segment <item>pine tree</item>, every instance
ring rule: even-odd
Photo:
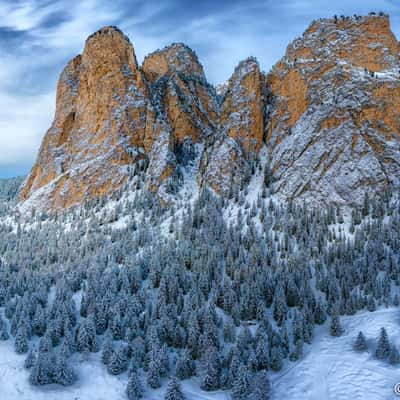
[[[252,386],[252,391],[251,400],[270,400],[271,387],[267,372],[265,370],[258,373],[257,373],[254,379]]]
[[[9,339],[9,335],[8,330],[6,324],[3,324],[3,325],[0,330],[0,340],[5,341]]]
[[[194,362],[191,357],[190,354],[189,350],[184,350],[178,360],[176,364],[176,377],[181,380],[187,379],[193,376],[194,372],[195,372],[195,366]]]
[[[400,354],[397,348],[393,345],[392,345],[390,350],[389,357],[389,363],[392,365],[398,365],[400,362]]]
[[[282,368],[282,358],[283,360],[282,352],[279,346],[273,346],[271,350],[270,363],[270,368],[274,371],[280,371]]]
[[[320,301],[318,301],[315,308],[314,313],[314,322],[319,325],[322,325],[326,320],[326,315],[324,310],[322,306]]]
[[[330,332],[331,336],[337,337],[342,335],[343,331],[342,327],[341,327],[339,314],[336,312],[334,312],[331,317]]]
[[[219,388],[220,380],[220,361],[218,352],[216,348],[210,346],[206,352],[203,361],[203,374],[201,382],[201,388],[206,391],[210,391],[215,390]]]
[[[354,350],[358,351],[359,352],[363,352],[367,350],[368,348],[365,337],[361,331],[360,331],[355,341],[353,346]]]
[[[185,398],[183,394],[182,393],[180,384],[178,380],[174,377],[169,381],[168,386],[165,395],[164,399],[167,400],[185,400]]]
[[[103,345],[101,357],[102,363],[107,366],[113,353],[113,349],[112,340],[110,334],[106,334],[106,336]]]
[[[275,293],[274,298],[273,316],[279,326],[282,324],[286,317],[287,309],[286,300],[283,288],[282,286],[279,286]]]
[[[295,348],[292,353],[291,353],[289,358],[290,358],[291,361],[296,361],[302,358],[303,356],[303,341],[300,339],[299,338],[296,342]]]
[[[132,370],[130,374],[127,387],[127,396],[129,400],[137,400],[143,397],[143,388],[138,376],[138,374],[136,370]]]
[[[29,380],[32,385],[44,385],[48,384],[53,383],[53,376],[55,365],[55,361],[53,356],[48,352],[39,352],[38,356],[34,365],[31,369]]]
[[[23,354],[29,351],[29,347],[26,335],[26,331],[24,327],[20,326],[18,329],[15,339],[14,347],[17,354]]]
[[[385,328],[381,328],[377,346],[375,354],[376,357],[381,360],[387,359],[389,357],[390,349],[390,345],[387,333]]]
[[[248,369],[243,363],[239,368],[237,373],[236,378],[233,383],[232,392],[232,400],[246,400],[249,393],[250,385],[250,375]]]
[[[114,375],[118,375],[125,371],[127,369],[128,365],[128,360],[126,354],[126,350],[122,345],[117,351],[112,354],[109,360],[107,367],[107,369],[109,373]]]
[[[24,366],[26,369],[30,369],[31,368],[35,365],[36,359],[36,355],[33,349],[31,348],[29,351],[27,356],[24,362]]]
[[[161,385],[160,369],[158,363],[154,360],[152,360],[149,365],[147,372],[147,383],[151,388],[156,389],[160,387]]]
[[[54,382],[64,386],[68,386],[72,384],[76,379],[76,377],[73,371],[68,365],[66,358],[62,355],[59,355],[57,361],[56,370],[54,376]]]

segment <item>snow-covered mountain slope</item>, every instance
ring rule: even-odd
[[[305,390],[301,381],[310,377],[303,370],[307,367],[313,374],[314,350],[327,356],[320,363],[337,363],[344,350],[334,360],[334,352],[348,342],[356,325],[364,326],[357,314],[399,305],[400,285],[399,255],[400,213],[397,192],[372,199],[365,197],[362,207],[348,210],[332,207],[316,209],[278,202],[265,183],[268,164],[259,164],[246,186],[233,193],[229,200],[205,191],[190,203],[182,196],[177,205],[165,208],[144,189],[145,182],[138,176],[131,181],[132,188],[59,214],[11,215],[0,222],[0,307],[5,307],[0,321],[0,347],[7,356],[6,374],[17,370],[23,380],[17,387],[33,399],[60,390],[60,396],[96,393],[96,387],[109,386],[103,393],[123,399],[130,382],[140,383],[147,399],[162,399],[174,376],[179,378],[182,391],[191,399],[221,399],[247,400],[249,394],[268,400],[265,390],[271,382],[273,397],[282,399],[286,381],[291,395],[299,390]],[[346,329],[342,336],[331,340],[326,333],[331,329],[338,334],[340,322]],[[20,370],[29,348],[34,353],[26,372]],[[342,387],[338,382],[338,392],[354,394],[349,384]],[[311,381],[307,395],[313,396],[315,392]],[[24,357],[10,355],[11,348]],[[354,328],[348,324],[356,313]],[[263,181],[263,191],[256,192]],[[322,350],[332,345],[332,352]],[[393,332],[388,323],[389,336]]]
[[[380,330],[383,326],[387,330],[391,344],[400,347],[400,329],[399,308],[379,310],[371,313],[362,313],[342,319],[344,334],[339,338],[331,337],[326,326],[317,329],[314,343],[307,349],[307,353],[301,361],[289,366],[281,372],[272,376],[273,395],[271,399],[304,400],[346,400],[350,399],[359,400],[382,400],[395,399],[394,386],[400,384],[399,367],[390,365],[388,362],[377,360],[374,354]],[[353,346],[355,340],[360,330],[366,335],[369,350],[361,353],[354,351]]]
[[[393,308],[367,313],[362,313],[341,319],[345,334],[337,338],[330,336],[327,325],[318,328],[313,344],[307,347],[305,356],[302,360],[286,365],[281,372],[271,374],[272,392],[271,400],[349,400],[383,400],[394,399],[394,385],[400,382],[398,367],[376,359],[374,353],[380,328],[385,326],[391,343],[400,346],[399,322],[399,308]],[[1,361],[0,366],[0,387],[3,400],[53,400],[55,397],[60,400],[110,400],[126,400],[124,389],[128,379],[126,375],[116,377],[107,373],[106,368],[102,365],[98,355],[91,355],[84,361],[77,357],[79,368],[79,382],[65,389],[56,385],[40,389],[31,386],[28,381],[28,372],[23,366],[25,357],[14,353],[12,342],[0,342]],[[186,400],[230,400],[230,394],[222,391],[208,392],[201,390],[197,378],[182,382],[182,390]],[[365,334],[369,347],[367,352],[360,353],[354,352],[353,345],[359,330]],[[144,398],[150,400],[163,400],[167,386],[166,381],[160,389],[147,391]]]

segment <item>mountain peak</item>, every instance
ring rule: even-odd
[[[331,203],[338,205],[360,204],[365,194],[378,192],[397,182],[400,171],[400,120],[399,45],[391,30],[387,15],[369,15],[362,17],[336,17],[313,22],[303,35],[289,44],[285,55],[267,75],[262,72],[256,59],[252,56],[240,62],[220,94],[209,84],[195,52],[182,43],[174,43],[147,56],[139,69],[130,40],[117,27],[104,27],[89,37],[82,55],[72,60],[63,71],[59,81],[55,119],[43,141],[37,161],[21,192],[21,198],[25,203],[49,209],[64,208],[120,189],[140,166],[144,188],[161,198],[166,205],[182,194],[210,186],[217,194],[228,195],[249,183],[258,163],[270,165],[275,196],[281,200],[291,199],[315,205]]]
[[[129,43],[131,43],[129,38],[125,35],[121,29],[116,26],[108,25],[110,26],[105,26],[99,29],[92,34],[87,37],[86,42],[88,42],[95,39],[100,39],[101,37],[108,36],[114,36],[112,35],[118,36],[122,38]]]
[[[203,79],[205,79],[202,65],[201,65],[195,52],[188,46],[182,43],[174,43],[154,52],[145,57],[142,67],[146,77],[151,83],[153,83],[162,76],[171,75],[175,73],[182,73],[186,75],[197,76]]]

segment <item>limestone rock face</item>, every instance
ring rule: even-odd
[[[175,194],[171,187],[179,187],[185,184],[184,180],[188,177],[191,179],[198,174],[199,163],[206,141],[216,131],[219,113],[215,89],[207,82],[202,67],[193,51],[183,44],[174,44],[146,56],[142,66],[143,72],[150,84],[152,101],[158,117],[163,123],[164,129],[158,140],[154,142],[154,148],[150,157],[150,163],[147,177],[148,187],[151,191],[159,193],[166,200]]]
[[[128,39],[115,27],[107,27],[100,30],[87,39],[83,54],[73,59],[62,72],[58,85],[56,113],[54,121],[44,139],[35,165],[21,193],[21,198],[25,200],[33,196],[51,208],[64,208],[95,196],[102,195],[119,188],[126,179],[129,166],[144,157],[144,150],[151,147],[153,127],[146,121],[149,115],[149,92],[137,63],[133,49]]]
[[[222,108],[221,123],[227,134],[238,142],[246,155],[247,156],[251,153],[258,152],[262,146],[264,134],[264,115],[265,105],[264,101],[265,87],[265,77],[261,72],[257,61],[253,57],[241,62],[236,68],[234,73],[229,82]]]
[[[211,186],[215,192],[222,194],[226,196],[243,184],[248,177],[250,168],[249,162],[255,160],[263,144],[265,109],[265,95],[266,91],[264,74],[260,70],[259,65],[255,58],[249,58],[239,63],[228,83],[220,89],[221,103],[220,123],[219,129],[212,146],[203,158],[203,168],[204,172],[201,178],[204,186]]]
[[[390,29],[388,16],[366,16],[341,19],[325,19],[312,23],[303,36],[289,45],[285,56],[273,69],[267,79],[269,109],[267,117],[266,143],[271,152],[276,194],[283,199],[292,198],[311,203],[360,204],[366,192],[374,193],[384,190],[391,183],[397,182],[400,170],[400,115],[399,46]]]
[[[65,208],[120,189],[139,165],[144,172],[144,187],[168,205],[183,193],[209,188],[224,196],[230,195],[249,182],[257,161],[269,154],[274,193],[280,200],[293,199],[315,205],[327,204],[348,205],[361,203],[365,193],[376,193],[399,181],[400,163],[400,77],[399,44],[391,31],[388,17],[384,15],[370,15],[365,17],[323,19],[313,22],[303,35],[288,46],[286,54],[267,75],[261,72],[256,58],[248,58],[240,63],[227,83],[214,87],[207,82],[203,69],[195,53],[184,44],[176,43],[148,55],[139,67],[130,40],[116,27],[104,27],[87,39],[83,52],[68,63],[61,75],[58,85],[55,118],[43,141],[37,160],[21,191],[22,206],[52,210]]]

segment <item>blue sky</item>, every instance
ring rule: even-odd
[[[130,37],[140,63],[145,55],[172,42],[184,42],[197,52],[210,82],[217,83],[227,80],[238,62],[250,55],[256,56],[265,72],[283,55],[289,42],[301,34],[313,19],[340,14],[366,14],[370,11],[385,11],[391,15],[392,30],[400,39],[400,0],[229,0],[205,0],[194,2],[182,0],[111,0],[0,0],[0,178],[28,173],[36,156],[41,141],[52,120],[55,106],[55,90],[59,73],[68,60],[82,51],[83,44],[88,35],[102,26],[111,24],[117,25]]]

